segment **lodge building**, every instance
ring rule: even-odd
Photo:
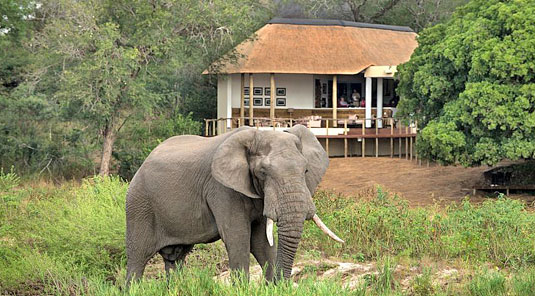
[[[222,133],[242,125],[254,126],[260,129],[284,129],[297,123],[307,125],[319,139],[331,156],[342,155],[403,155],[412,157],[412,142],[415,135],[415,123],[402,124],[393,118],[399,98],[395,91],[396,84],[395,75],[398,65],[407,61],[417,46],[416,33],[408,27],[360,23],[335,20],[297,19],[273,19],[255,33],[253,37],[238,45],[234,51],[235,59],[222,59],[214,63],[204,74],[218,74],[217,95],[217,119],[207,119],[206,134],[211,135]],[[390,140],[390,147],[379,144]]]

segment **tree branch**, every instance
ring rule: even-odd
[[[369,20],[373,22],[374,21],[383,16],[394,7],[398,4],[400,0],[390,0],[386,5],[382,7],[379,11],[372,16]]]

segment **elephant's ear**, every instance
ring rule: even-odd
[[[254,187],[250,170],[248,153],[252,145],[257,131],[254,129],[244,129],[237,131],[226,139],[218,148],[213,157],[211,166],[212,172],[212,176],[219,182],[225,186],[252,198],[260,198]]]
[[[302,125],[297,125],[286,131],[297,136],[301,141],[303,149],[302,150],[303,155],[307,158],[308,162],[306,177],[307,186],[312,196],[326,171],[329,164],[329,160],[325,151],[313,133],[309,131],[309,129]]]

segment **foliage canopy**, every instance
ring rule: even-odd
[[[286,8],[291,7],[291,4],[298,4],[299,9],[293,9],[301,12],[306,17],[312,17],[342,19],[358,22],[375,23],[379,23],[408,26],[412,28],[417,32],[428,26],[441,22],[449,18],[456,7],[465,3],[469,0],[377,0],[373,1],[367,0],[285,0]]]
[[[535,2],[530,0],[473,0],[468,4],[458,9],[450,21],[424,30],[418,37],[419,46],[413,54],[410,61],[399,67],[400,84],[397,90],[401,96],[399,116],[416,118],[423,129],[418,139],[417,148],[422,157],[448,163],[460,163],[464,165],[495,164],[503,159],[527,159],[535,157],[535,17]]]
[[[101,159],[100,173],[107,174],[114,163],[126,166],[129,173],[140,160],[132,158],[132,152],[150,150],[162,139],[185,132],[200,133],[199,125],[190,121],[214,116],[216,97],[214,78],[199,75],[208,65],[251,34],[271,16],[269,6],[250,0],[213,1],[167,0],[155,1],[133,0],[54,0],[41,2],[5,0],[0,5],[0,155],[0,167],[9,167],[14,164],[19,168],[68,176],[92,174],[95,160]],[[150,133],[151,120],[165,126],[170,123],[175,126]],[[73,169],[66,168],[65,164],[73,164]]]

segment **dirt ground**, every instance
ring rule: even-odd
[[[421,167],[417,162],[403,159],[385,157],[377,158],[371,157],[367,158],[353,157],[351,158],[332,158],[328,169],[319,187],[347,195],[357,195],[361,192],[379,185],[388,191],[399,195],[408,201],[411,206],[429,205],[436,202],[440,204],[448,204],[454,201],[461,201],[466,195],[470,195],[475,184],[483,178],[483,172],[489,168],[485,166],[470,168],[465,168],[461,166],[442,166],[432,163],[429,168],[424,162]]]

